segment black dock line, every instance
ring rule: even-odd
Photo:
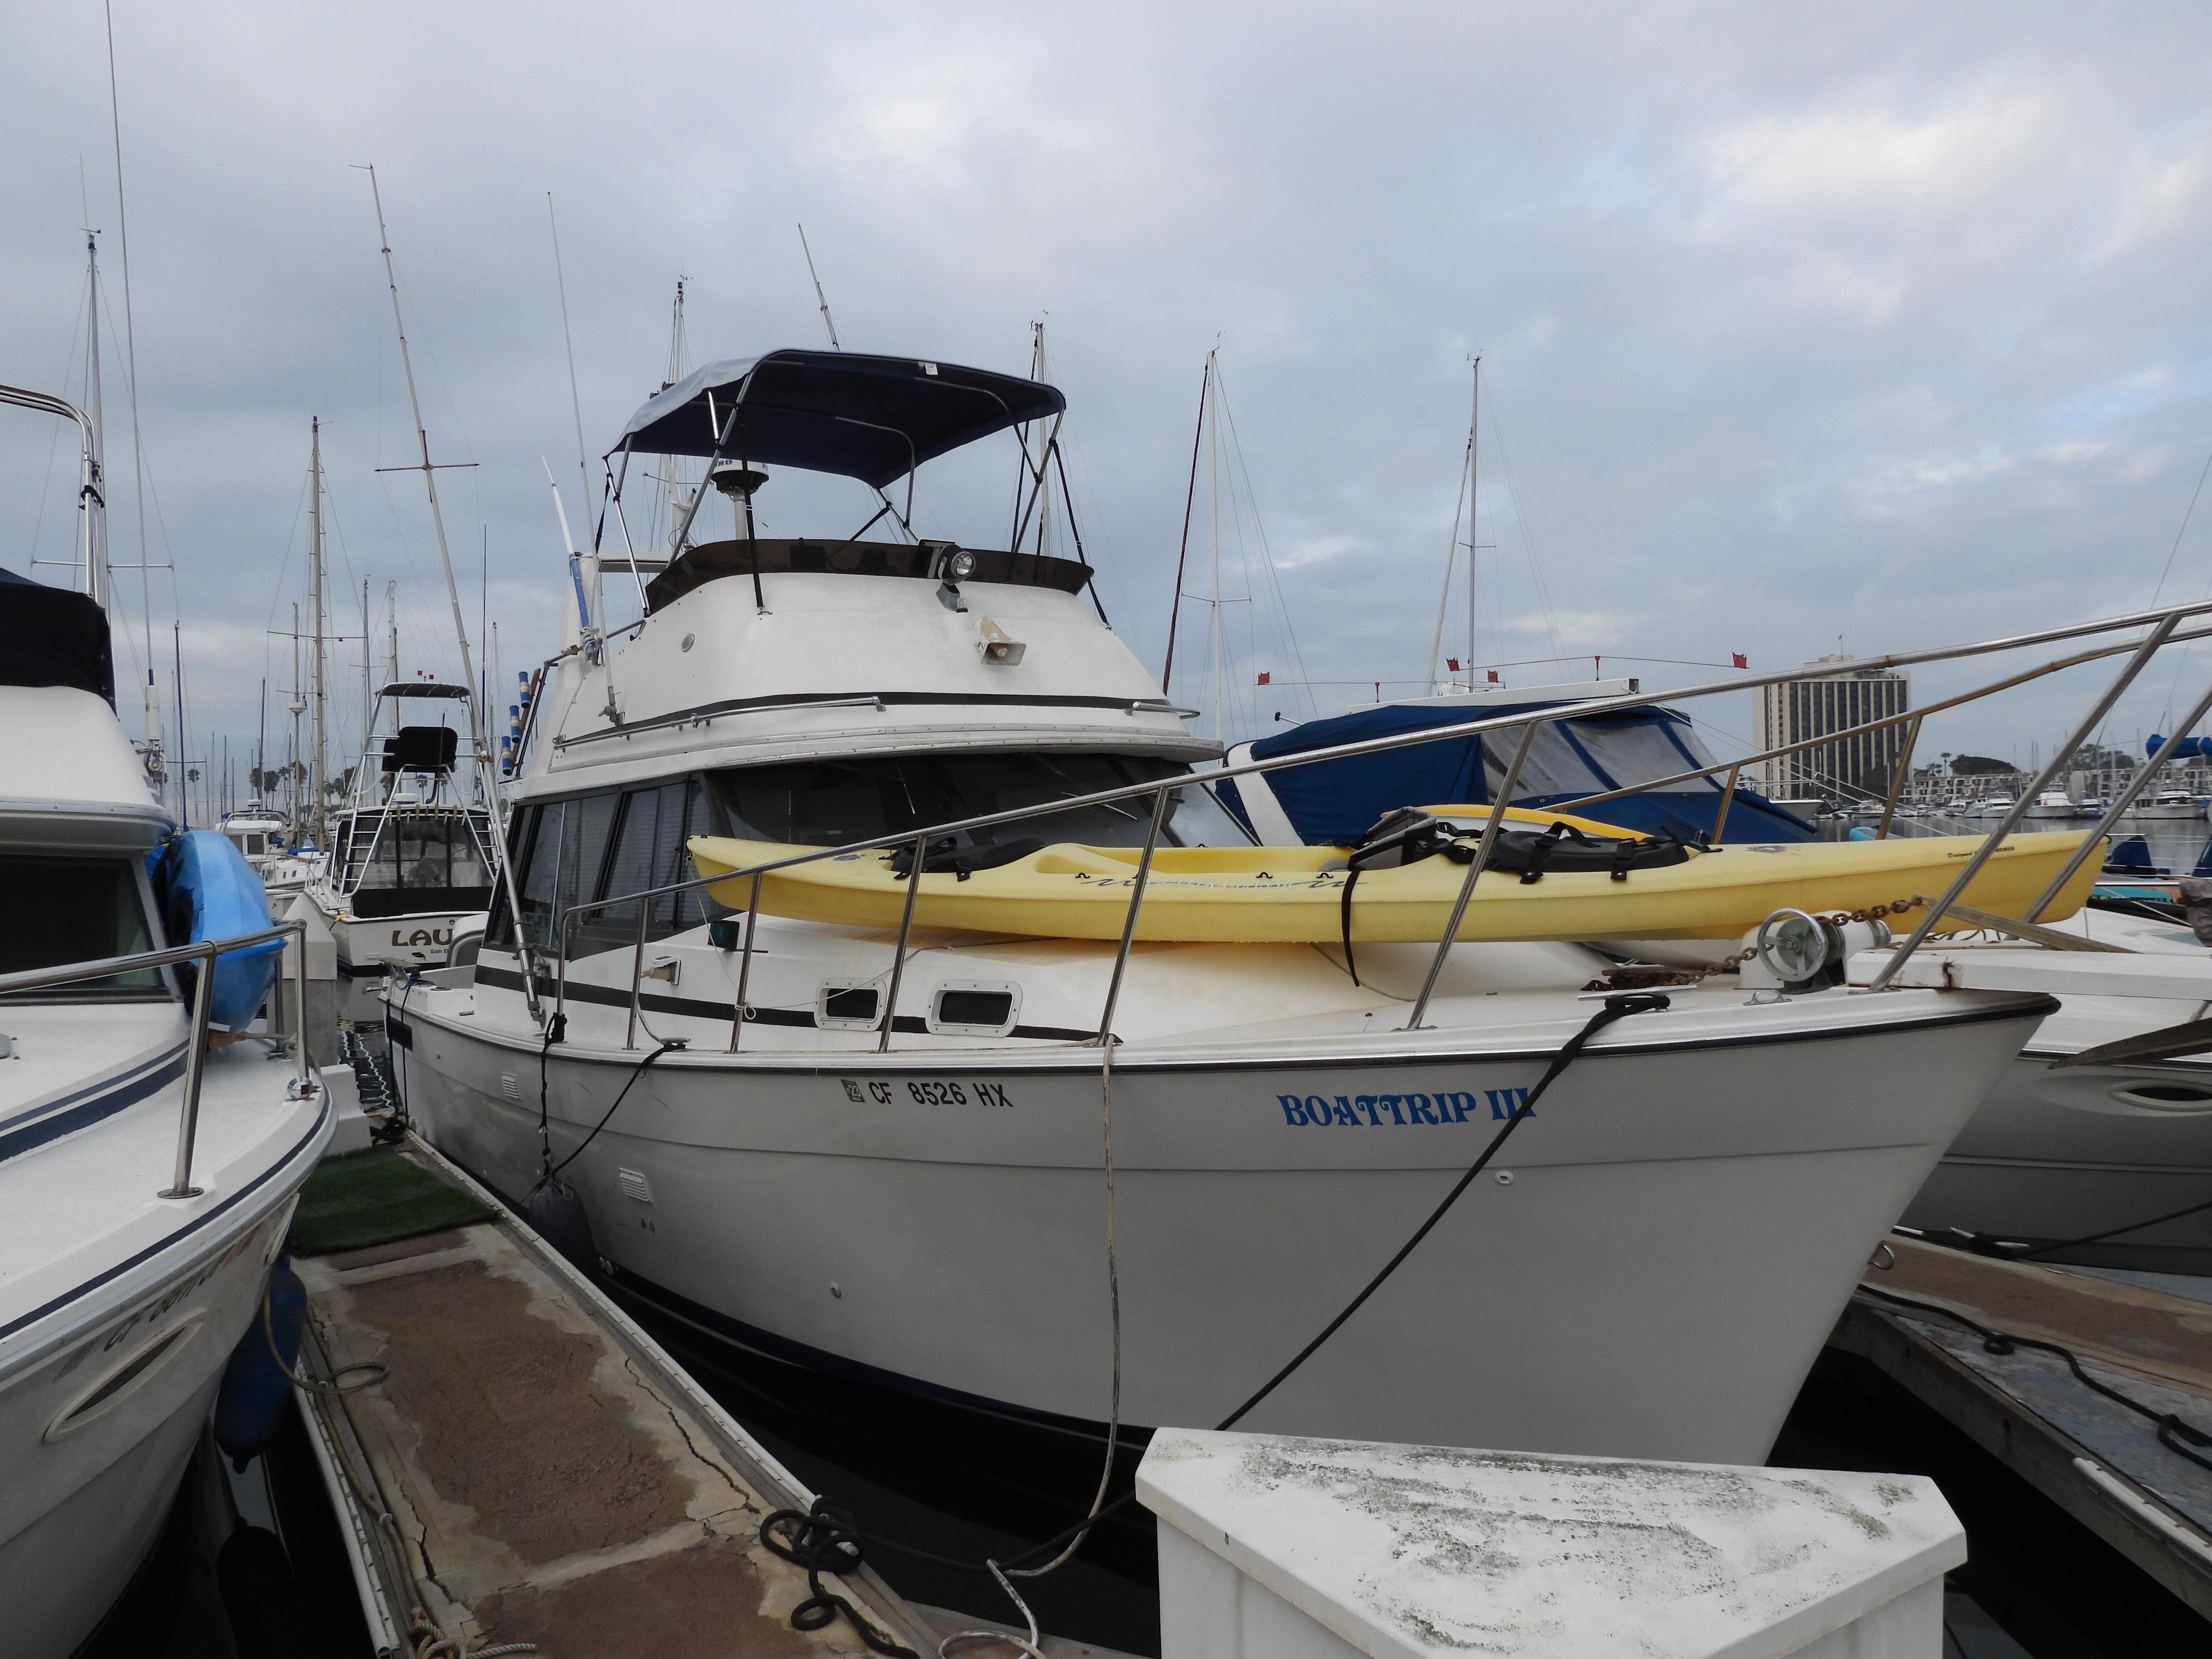
[[[2063,1359],[2077,1382],[2156,1425],[2159,1443],[2208,1471],[2212,1471],[2212,1460],[2197,1449],[2212,1449],[2212,1436],[2182,1420],[2176,1413],[2161,1413],[2089,1376],[2073,1351],[2059,1344],[2006,1333],[1979,1323],[1967,1316],[1937,1304],[1919,1301],[1863,1284],[1859,1288],[1863,1293],[1913,1310],[1948,1318],[1966,1327],[1980,1338],[1984,1352],[2001,1357],[2025,1348],[2056,1354]]]

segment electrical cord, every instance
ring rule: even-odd
[[[2203,1454],[2212,1449],[2212,1436],[2184,1421],[2175,1413],[2160,1412],[2089,1376],[2073,1351],[2059,1344],[2006,1333],[1983,1324],[1951,1308],[1862,1285],[1861,1292],[1889,1303],[1947,1318],[1965,1326],[1981,1340],[1984,1351],[1996,1356],[2008,1355],[2022,1348],[2052,1353],[2063,1359],[2077,1382],[2156,1425],[2159,1443],[2185,1459],[2212,1472],[2212,1458]]]
[[[545,1170],[533,1189],[538,1190],[550,1185],[556,1176],[578,1157],[606,1126],[640,1078],[662,1054],[687,1047],[685,1040],[664,1042],[639,1062],[606,1112],[580,1144],[568,1155]],[[544,1105],[541,1098],[541,1124],[544,1117]]]
[[[2177,1211],[2106,1231],[2036,1247],[2011,1258],[2017,1260],[2033,1260],[2059,1250],[2067,1249],[2141,1231],[2169,1221],[2212,1209],[2211,1199]]]
[[[2032,1261],[2081,1246],[2124,1236],[2212,1209],[2211,1199],[2172,1212],[2096,1233],[2031,1247],[1997,1236],[1960,1228],[1917,1229],[1899,1225],[1891,1231],[1917,1241],[2004,1261]]]
[[[1231,1429],[1293,1374],[1373,1296],[1438,1224],[1500,1150],[1519,1124],[1533,1114],[1537,1101],[1601,1031],[1621,1018],[1640,1012],[1664,1011],[1671,1005],[1666,995],[1631,992],[1611,996],[1560,1048],[1541,1077],[1472,1164],[1397,1251],[1323,1329],[1259,1389],[1215,1426],[1218,1432]],[[811,1510],[779,1510],[763,1520],[761,1540],[775,1553],[804,1565],[805,1561],[770,1538],[771,1526],[789,1527],[811,1522],[817,1515],[836,1529],[841,1548],[849,1545],[851,1565],[858,1565],[866,1544],[959,1571],[991,1573],[1028,1617],[1030,1612],[1004,1574],[1018,1571],[1018,1564],[1061,1551],[1056,1567],[1097,1524],[1135,1502],[1134,1488],[1060,1532],[1006,1561],[964,1562],[887,1538],[865,1538],[850,1516],[817,1498]],[[796,1610],[792,1623],[802,1629],[820,1628],[835,1613],[825,1602],[814,1624],[800,1626]],[[1107,1460],[1109,1472],[1118,1445],[1109,1437]],[[878,1652],[905,1651],[878,1648]]]

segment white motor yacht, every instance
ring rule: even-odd
[[[2071,819],[2081,816],[2083,809],[2063,788],[2052,788],[2039,792],[2027,810],[2026,817],[2032,820]]]
[[[2147,821],[2203,822],[2207,817],[2207,803],[2185,788],[2170,787],[2157,790],[2130,808],[2130,817]]]
[[[395,680],[380,691],[369,723],[374,738],[355,773],[348,805],[333,817],[328,850],[305,886],[306,898],[325,920],[337,946],[339,1018],[357,1023],[380,1020],[380,985],[394,967],[420,970],[448,966],[456,941],[480,934],[497,866],[483,769],[476,753],[466,688],[426,680]],[[428,704],[439,723],[406,724],[410,711]]]
[[[233,1350],[252,1331],[296,1194],[329,1138],[324,1099],[270,1043],[247,1037],[194,1054],[209,1036],[161,949],[166,926],[148,872],[148,854],[175,830],[113,710],[102,557],[88,535],[82,594],[0,577],[0,1602],[10,1659],[65,1659],[104,1617],[160,1532]],[[0,387],[0,399],[76,416],[67,404]],[[87,434],[88,476],[97,482],[91,424],[77,416]]]
[[[570,641],[548,669],[514,787],[510,866],[521,916],[496,902],[475,975],[401,975],[385,994],[409,1110],[437,1145],[510,1198],[573,1187],[590,1228],[589,1253],[620,1293],[713,1341],[1013,1417],[1105,1421],[1117,1377],[1124,1424],[1215,1423],[1285,1365],[1390,1259],[1605,1003],[1583,990],[1611,963],[1576,944],[1455,945],[1427,998],[1433,945],[1362,945],[1356,981],[1340,950],[1302,945],[1139,944],[1121,960],[1111,943],[732,916],[690,888],[687,840],[705,834],[835,848],[1018,809],[1053,814],[958,833],[945,856],[991,859],[1017,840],[1141,848],[1164,785],[1163,846],[1249,845],[1192,769],[1219,750],[1193,734],[1097,608],[1085,563],[1023,547],[1063,400],[1050,386],[945,362],[782,350],[704,368],[647,402],[623,434],[622,455],[702,454],[738,514],[735,537],[691,543],[653,580],[641,626],[606,637],[589,558],[574,571]],[[1871,1250],[2045,1012],[2049,999],[1929,991],[1755,998],[1727,979],[1618,1020],[1567,1067],[1482,1177],[1348,1323],[1244,1420],[1280,1432],[1741,1462],[1760,1461]],[[1022,428],[1028,495],[1008,551],[865,536],[915,465],[1008,427]],[[752,534],[751,495],[775,465],[857,478],[874,517],[854,533],[798,540]]]

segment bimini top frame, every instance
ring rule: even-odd
[[[1056,436],[1067,404],[1058,388],[1021,377],[931,360],[785,349],[752,357],[719,359],[664,389],[636,410],[606,456],[607,490],[592,544],[599,553],[609,508],[616,511],[626,546],[631,539],[619,505],[632,453],[705,457],[710,482],[722,461],[734,462],[733,482],[757,466],[779,465],[854,477],[875,492],[883,505],[845,544],[851,544],[886,514],[912,540],[913,479],[921,464],[1001,431],[1013,431],[1022,453],[1021,482],[1009,548],[1018,554],[1034,512],[1040,556],[1045,554],[1043,497],[1054,471],[1067,489]],[[750,494],[762,474],[734,487],[743,500],[743,535],[757,607],[767,615]],[[692,492],[661,569],[691,550],[691,530],[708,494],[703,485]],[[592,597],[578,569],[578,606],[589,635]],[[629,568],[640,578],[640,601],[649,610],[639,550],[629,544]],[[885,486],[906,479],[906,509],[899,511]],[[1071,500],[1066,523],[1084,562]],[[1044,428],[1033,453],[1029,434],[1040,422]]]
[[[632,416],[612,450],[674,455],[725,457],[852,477],[878,490],[926,461],[1000,431],[1064,413],[1066,398],[1053,386],[996,372],[930,361],[788,349],[707,364],[651,398]]]

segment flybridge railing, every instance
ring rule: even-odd
[[[316,1090],[305,1036],[307,973],[304,921],[290,921],[252,933],[125,956],[0,975],[0,996],[105,978],[125,972],[197,963],[173,1183],[155,1196],[179,1200],[201,1195],[203,1189],[191,1185],[191,1177],[207,1044],[210,1029],[214,969],[220,956],[261,944],[295,938],[295,1007],[290,1046],[297,1062],[297,1074],[289,1085],[295,1097],[304,1097]]]
[[[1957,874],[1868,988],[1884,989],[2101,721],[2157,652],[2166,646],[2212,637],[2212,627],[2180,630],[2185,618],[2212,615],[2210,600],[1966,644],[1851,660],[1810,676],[1803,669],[1705,683],[1660,694],[1633,693],[1373,738],[1085,794],[795,854],[710,878],[696,878],[559,908],[550,942],[557,952],[556,1013],[565,1019],[568,936],[576,918],[633,903],[638,908],[625,1049],[635,1049],[642,1016],[644,955],[653,901],[728,883],[750,882],[729,1050],[737,1053],[751,1007],[747,999],[763,877],[811,863],[873,850],[911,848],[901,924],[886,991],[878,1004],[878,1053],[890,1050],[919,891],[931,843],[951,836],[1122,802],[1151,802],[1149,832],[1133,872],[1130,898],[1094,1044],[1108,1044],[1139,916],[1172,793],[1237,778],[1493,732],[1521,732],[1405,1030],[1419,1030],[1505,817],[1519,775],[1539,729],[1550,724],[1813,678],[1826,678],[1990,654],[2148,627],[2144,636],[2074,653],[1923,708],[1637,785],[1547,805],[1542,811],[1556,814],[1687,781],[1727,774],[1714,836],[1717,838],[1745,767],[1890,725],[1911,727],[1896,775],[1902,783],[1921,722],[1930,715],[2073,666],[2128,652],[2128,661],[2087,714]],[[2210,685],[2158,755],[2148,758],[2021,921],[2034,923],[2185,737],[2212,708]],[[528,978],[536,951],[517,915],[517,940]],[[1899,790],[1893,786],[1881,830],[1887,834]]]

